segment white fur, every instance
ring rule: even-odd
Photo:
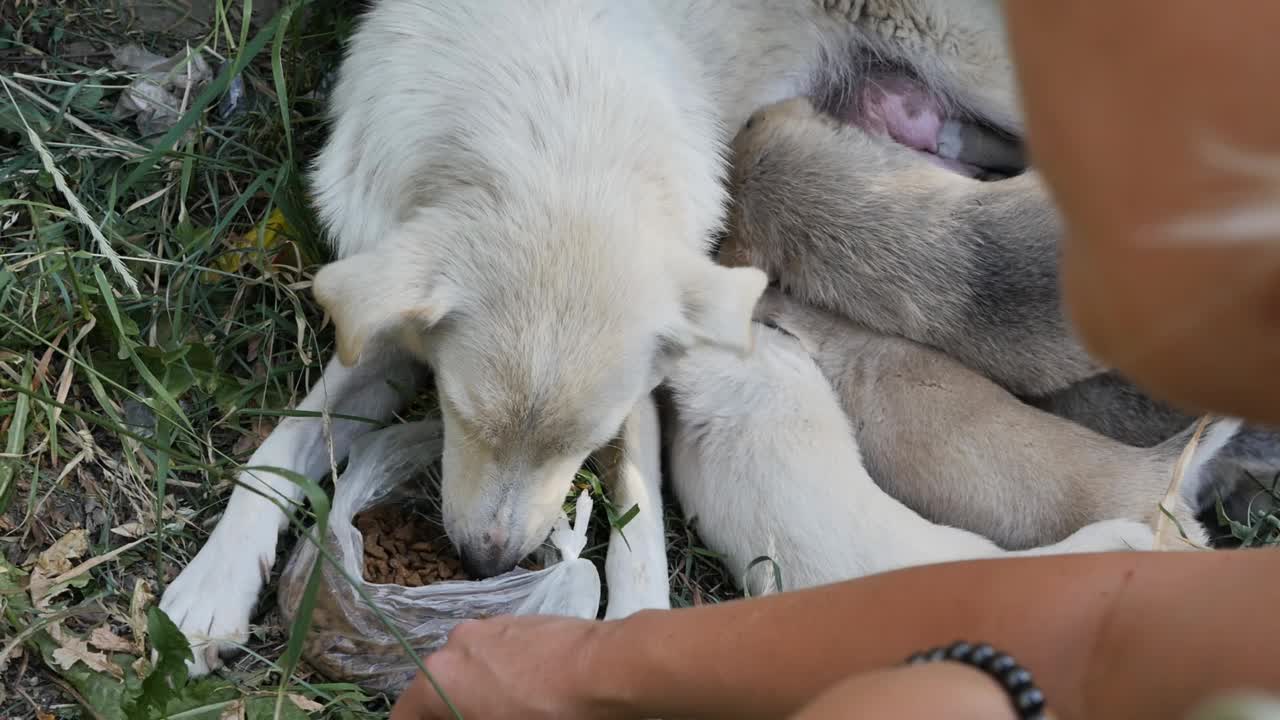
[[[332,135],[315,164],[315,201],[341,259],[317,274],[314,291],[337,325],[338,358],[302,405],[309,409],[359,407],[376,419],[387,419],[403,402],[376,381],[385,375],[408,376],[416,362],[432,366],[446,421],[443,496],[446,529],[465,555],[491,572],[511,564],[546,538],[577,464],[614,436],[680,353],[706,345],[748,350],[750,309],[765,283],[758,270],[718,268],[705,255],[724,218],[724,149],[729,135],[758,107],[805,91],[824,56],[836,71],[855,46],[916,64],[938,91],[1008,129],[1016,129],[1017,115],[996,5],[989,0],[901,0],[885,3],[825,3],[814,0],[541,0],[493,6],[466,0],[380,0],[360,24],[334,90]],[[199,646],[193,673],[206,672],[229,641],[242,640],[283,520],[275,506],[239,486],[208,544],[164,594],[161,605]],[[649,518],[627,534],[637,565],[610,562],[611,603],[630,609],[667,606],[660,522]],[[299,419],[277,429],[250,462],[278,465],[318,479],[328,465],[321,422]],[[338,461],[364,426],[344,423],[331,449]],[[292,484],[266,474],[261,481],[290,501],[300,497]],[[647,470],[641,495],[654,496]]]
[[[1154,536],[1150,526],[1126,519],[1093,523],[1055,544],[1021,552],[1008,552],[976,533],[932,523],[882,491],[864,469],[852,429],[831,386],[799,342],[771,328],[760,327],[755,352],[746,359],[711,348],[692,351],[671,374],[677,420],[671,453],[671,481],[683,508],[708,546],[726,555],[732,575],[754,593],[774,590],[773,568],[764,562],[744,577],[751,561],[765,555],[778,565],[785,590],[808,587],[916,565],[1008,555],[1035,555],[1151,549]]]

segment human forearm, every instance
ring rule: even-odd
[[[1105,14],[1092,4],[1006,0],[1008,31],[1025,112],[1030,154],[1063,212],[1068,233],[1063,248],[1063,285],[1071,316],[1090,351],[1155,394],[1191,410],[1224,412],[1262,421],[1280,421],[1280,387],[1269,381],[1280,357],[1280,224],[1241,242],[1224,228],[1202,227],[1198,237],[1176,237],[1172,226],[1187,219],[1220,218],[1241,205],[1273,209],[1280,200],[1274,178],[1280,163],[1280,140],[1273,119],[1280,111],[1280,95],[1268,92],[1280,55],[1271,35],[1280,20],[1280,4],[1254,3],[1236,13],[1213,12],[1190,0],[1151,0],[1107,6]],[[1227,165],[1208,151],[1223,144],[1271,171],[1270,179]]]
[[[849,676],[889,668],[917,650],[962,639],[989,643],[1012,654],[1033,673],[1058,718],[1136,720],[1175,717],[1210,692],[1231,687],[1278,687],[1280,672],[1261,656],[1280,638],[1257,627],[1249,618],[1266,616],[1269,598],[1277,596],[1276,556],[1266,551],[1223,554],[1135,553],[980,561],[911,569],[837,585],[747,601],[679,611],[644,613],[601,627],[590,653],[614,717],[784,718]],[[1229,614],[1200,590],[1207,585],[1238,585],[1245,577],[1262,578],[1256,595],[1235,597]],[[1248,632],[1252,651],[1222,644],[1221,638]]]
[[[1090,636],[1134,556],[1116,555],[1028,561],[970,562],[906,570],[835,585],[716,606],[669,612],[643,613],[602,628],[592,657],[609,669],[601,674],[616,683],[619,717],[783,718],[848,676],[893,666],[915,651],[961,639],[989,643],[1011,653],[1032,670],[1058,711],[1075,696]],[[1051,617],[1027,609],[1060,607]],[[1078,594],[1081,601],[1064,605],[1060,598]]]

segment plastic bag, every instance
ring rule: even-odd
[[[363,537],[351,522],[358,513],[401,497],[414,498],[435,485],[427,480],[442,452],[443,432],[438,419],[384,428],[361,437],[353,445],[347,467],[336,483],[325,544],[335,561],[400,632],[420,658],[442,646],[452,628],[464,620],[503,615],[536,614],[596,618],[601,594],[601,579],[594,564],[578,556],[584,548],[592,501],[584,491],[577,500],[575,527],[562,516],[549,540],[562,559],[538,571],[519,569],[485,580],[443,581],[421,587],[364,582]],[[370,690],[399,694],[418,669],[393,635],[334,564],[321,559],[323,568],[311,627],[304,643],[303,658],[331,680],[354,682]],[[301,540],[281,575],[277,600],[287,622],[292,622],[312,568],[319,554],[313,542]]]

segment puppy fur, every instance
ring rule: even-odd
[[[806,0],[548,0],[492,6],[465,0],[376,0],[353,36],[332,97],[332,131],[311,175],[314,199],[339,259],[315,276],[314,291],[336,325],[337,356],[299,407],[322,415],[283,422],[250,459],[250,466],[282,467],[318,480],[373,423],[325,419],[325,412],[388,421],[431,367],[444,415],[443,501],[445,526],[471,571],[490,575],[508,568],[545,539],[578,463],[613,438],[683,352],[710,345],[745,352],[750,346],[749,316],[765,280],[757,270],[716,267],[705,255],[724,222],[727,143],[752,111],[769,103],[850,81],[865,56],[912,67],[950,106],[1016,134],[1020,127],[998,5],[990,0],[902,0],[873,3]],[[275,559],[276,535],[302,494],[289,479],[264,471],[245,474],[207,544],[163,594],[161,605],[193,643],[196,676],[221,663],[220,654],[246,638],[252,607]],[[666,574],[661,533],[627,533],[633,563],[649,563],[646,577]],[[610,614],[669,604],[655,584],[631,584],[648,595],[610,604]]]
[[[722,263],[763,268],[788,294],[872,328],[936,347],[1021,394],[1044,395],[1101,372],[1072,334],[1060,302],[1056,278],[1060,222],[1034,171],[1006,180],[982,183],[922,161],[916,152],[820,114],[806,98],[797,98],[757,111],[734,140],[729,233],[719,252]]]
[[[754,352],[747,358],[712,348],[694,350],[678,363],[669,380],[675,418],[670,459],[670,480],[683,509],[694,521],[701,538],[725,557],[733,577],[755,594],[778,589],[772,565],[763,562],[747,573],[754,558],[769,557],[777,566],[784,589],[797,589],[915,565],[1016,554],[1055,554],[1152,548],[1152,528],[1134,520],[1114,519],[1088,523],[1059,542],[1010,554],[979,533],[928,521],[876,485],[864,467],[855,435],[831,385],[801,342],[770,327],[760,327]],[[968,478],[938,478],[937,485],[956,481],[967,488],[985,485],[985,478],[978,473]],[[963,471],[984,472],[983,464],[969,464]],[[1034,502],[1011,512],[1034,511]],[[877,397],[886,398],[893,392],[874,390]],[[1147,500],[1151,506],[1159,499],[1159,490]],[[964,453],[950,444],[952,455]],[[888,341],[918,347],[908,341]]]
[[[928,345],[982,373],[1025,401],[1123,443],[1149,448],[1172,441],[1196,418],[1148,397],[1128,380],[1095,364],[1075,336],[1060,300],[1057,249],[1062,233],[1059,217],[1034,170],[1004,181],[978,182],[923,161],[918,153],[837,121],[803,97],[778,103],[754,113],[732,144],[730,229],[719,250],[722,263],[760,267],[788,294],[811,305],[833,311],[863,327]],[[1268,428],[1244,427],[1213,460],[1200,504],[1221,498],[1249,501],[1258,491],[1257,479],[1268,480],[1280,472],[1280,435]]]
[[[758,316],[796,337],[828,379],[852,423],[868,471],[886,491],[931,520],[981,533],[1005,548],[1020,549],[1055,543],[1091,523],[1121,517],[1154,525],[1161,513],[1159,506],[1194,427],[1151,449],[1129,446],[1025,404],[992,381],[938,351],[915,342],[878,333],[770,290],[757,308]],[[1237,420],[1223,419],[1209,423],[1183,476],[1182,495],[1167,508],[1190,541],[1203,545],[1209,538],[1195,518],[1196,501],[1209,477],[1206,467],[1241,427]]]

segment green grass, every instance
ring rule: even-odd
[[[175,691],[158,680],[183,654],[182,641],[153,602],[203,542],[227,499],[237,472],[269,428],[317,381],[333,339],[307,289],[313,272],[328,257],[305,193],[304,166],[324,136],[322,97],[358,3],[329,0],[285,3],[279,12],[245,24],[241,0],[222,0],[199,38],[183,38],[156,31],[104,3],[70,0],[56,3],[21,1],[0,7],[0,424],[0,716],[123,717],[120,705],[132,703],[131,716],[217,717],[242,710],[250,717],[303,715],[292,697],[320,703],[325,717],[380,717],[388,700],[316,676],[297,660],[299,636],[281,622],[272,590],[262,599],[245,655],[219,676],[184,685],[179,669]],[[118,97],[135,76],[112,67],[110,50],[133,42],[167,57],[188,43],[208,61],[216,76],[202,91],[189,94],[179,121],[165,134],[142,137],[132,119],[112,116]],[[675,605],[713,602],[734,595],[719,566],[675,512],[668,512]],[[34,558],[77,527],[86,531],[87,548],[71,564],[118,552],[77,577],[45,607],[33,607],[27,588]],[[139,647],[109,655],[121,677],[78,663],[60,666],[53,652],[101,626],[128,640],[137,633],[161,653],[156,671],[135,664]],[[244,108],[230,116],[219,111],[233,76],[245,90]],[[325,488],[306,484],[312,503],[298,524],[323,521]],[[410,419],[431,408],[429,396],[405,413]],[[588,555],[603,558],[604,530]],[[281,542],[282,557],[297,540],[296,530]]]

